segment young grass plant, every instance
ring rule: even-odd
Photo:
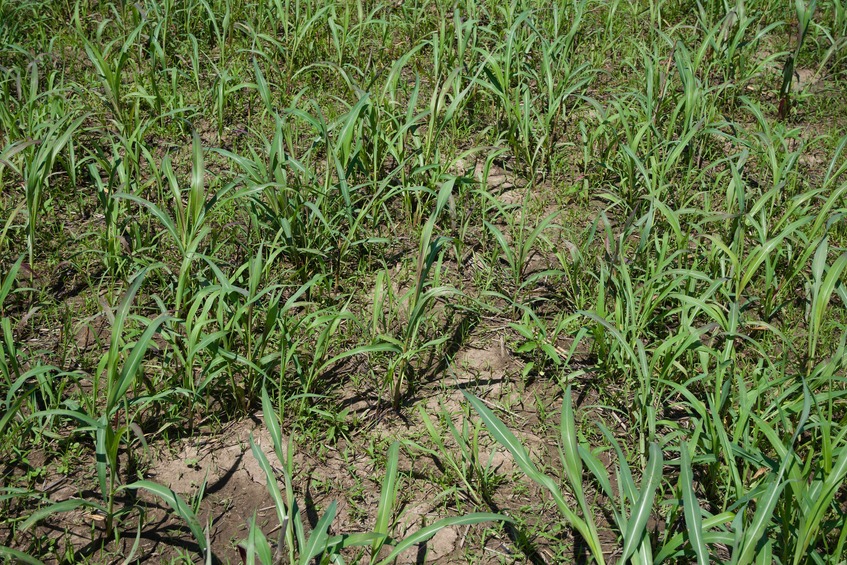
[[[489,457],[487,464],[483,464],[480,456],[479,433],[481,428],[479,424],[470,425],[469,414],[463,414],[460,428],[453,421],[453,416],[440,401],[439,419],[442,424],[437,428],[422,405],[418,405],[418,411],[434,449],[430,449],[414,443],[414,448],[437,458],[447,467],[450,474],[446,477],[462,484],[455,488],[479,507],[490,503],[497,480],[495,471],[492,467],[493,458]],[[451,449],[445,440],[451,438],[458,449],[458,454]],[[443,427],[449,431],[449,436],[444,432]]]
[[[54,166],[59,161],[62,151],[71,144],[73,135],[83,122],[86,116],[80,116],[75,118],[70,114],[48,126],[41,136],[38,144],[24,152],[26,162],[23,172],[25,187],[27,218],[26,230],[30,266],[33,265],[37,228],[45,197],[45,191],[49,190],[51,184],[50,180],[54,173]],[[67,162],[66,171],[73,176],[76,164],[72,158]]]
[[[588,505],[582,486],[581,460],[575,449],[577,445],[575,438],[570,435],[575,433],[575,429],[572,425],[572,414],[563,410],[563,420],[562,431],[563,437],[562,452],[568,479],[573,489],[573,495],[577,498],[582,516],[577,515],[570,507],[561,488],[553,478],[541,472],[530,458],[528,453],[519,440],[493,412],[476,397],[463,390],[465,397],[482,420],[492,437],[512,455],[516,463],[528,478],[550,493],[559,511],[567,521],[582,537],[588,546],[591,554],[598,563],[606,563],[593,515]],[[641,535],[643,531],[633,532],[632,537],[637,533]]]
[[[171,191],[172,212],[170,214],[155,203],[130,193],[118,193],[111,196],[115,198],[129,200],[144,207],[160,221],[171,241],[175,246],[181,260],[178,271],[177,284],[174,294],[175,300],[175,311],[179,316],[191,295],[192,274],[191,265],[196,259],[204,257],[200,248],[201,243],[211,233],[211,227],[207,223],[207,218],[211,210],[225,201],[239,198],[260,190],[262,187],[248,187],[226,196],[235,186],[230,184],[224,186],[208,199],[206,195],[204,157],[199,138],[195,132],[192,147],[192,170],[189,189],[184,194],[173,170],[170,158],[166,156],[161,167]]]
[[[790,98],[792,84],[795,73],[795,67],[810,27],[817,3],[816,0],[811,0],[808,4],[803,0],[796,0],[795,7],[797,26],[797,35],[793,52],[788,54],[783,69],[783,73],[782,82],[779,93],[779,109],[778,107],[779,118],[783,120],[787,117],[790,111],[792,102]]]
[[[393,515],[397,504],[399,443],[393,443],[389,449],[374,531],[331,535],[327,532],[335,517],[338,505],[335,501],[330,504],[307,537],[300,509],[296,502],[292,480],[294,475],[293,444],[290,437],[287,448],[283,450],[283,438],[278,418],[267,392],[263,390],[263,415],[270,435],[274,453],[282,465],[284,493],[279,487],[277,475],[264,452],[251,436],[250,440],[252,451],[264,472],[280,525],[276,551],[272,558],[270,545],[253,519],[250,527],[247,541],[241,545],[245,562],[253,562],[256,558],[264,565],[286,562],[293,564],[306,565],[311,562],[322,563],[343,562],[342,551],[359,548],[356,559],[376,565],[389,565],[405,552],[416,545],[424,543],[444,528],[494,521],[509,521],[509,517],[491,513],[472,513],[461,516],[444,518],[424,527],[401,539],[391,537]],[[382,548],[390,549],[387,553]]]
[[[103,503],[80,498],[72,498],[51,504],[36,511],[20,527],[24,532],[41,520],[55,514],[83,508],[89,508],[100,513],[104,520],[106,538],[113,536],[115,521],[130,511],[130,507],[116,508],[117,496],[121,490],[142,488],[162,498],[187,522],[202,551],[206,550],[206,540],[198,521],[184,501],[170,489],[148,481],[139,481],[129,484],[121,484],[119,450],[134,429],[138,429],[133,423],[133,416],[154,399],[142,397],[129,398],[129,394],[142,370],[142,363],[156,333],[169,317],[163,314],[148,322],[143,332],[134,343],[125,344],[123,336],[125,326],[129,320],[130,308],[146,276],[146,270],[137,274],[115,312],[109,352],[101,359],[94,381],[93,397],[97,402],[87,412],[64,409],[50,409],[34,413],[30,418],[47,417],[65,417],[78,421],[81,425],[75,432],[93,432],[96,460],[95,467]],[[103,380],[98,376],[103,371]],[[95,411],[100,408],[99,416]]]
[[[530,261],[537,252],[538,243],[553,247],[544,232],[557,226],[553,223],[560,214],[560,210],[553,211],[542,219],[533,227],[527,211],[532,193],[527,188],[521,206],[510,206],[502,203],[489,193],[484,193],[484,197],[495,210],[497,215],[507,218],[508,236],[494,223],[487,220],[482,221],[484,226],[494,239],[499,257],[506,265],[508,285],[504,289],[504,294],[514,306],[520,306],[532,289],[538,286],[539,281],[547,277],[559,275],[560,271],[553,269],[546,269],[528,272]]]
[[[446,285],[430,286],[430,275],[433,267],[440,268],[440,259],[446,238],[433,235],[436,223],[447,203],[455,186],[456,178],[454,177],[443,183],[438,193],[434,211],[424,226],[418,253],[417,265],[412,288],[396,301],[387,270],[377,275],[372,329],[376,335],[375,343],[355,349],[356,353],[387,353],[390,357],[384,382],[388,387],[393,408],[399,410],[402,402],[404,386],[408,379],[410,388],[415,386],[415,368],[411,362],[426,352],[438,347],[447,341],[449,334],[441,335],[421,343],[421,335],[426,331],[425,324],[431,319],[433,307],[438,300],[459,295],[459,291]],[[393,311],[402,306],[406,316],[401,322],[403,329],[396,334],[384,320],[380,323],[380,311]]]

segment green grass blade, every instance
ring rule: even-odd
[[[483,222],[485,226],[494,237],[503,252],[505,258],[510,267],[517,268],[515,255],[501,230],[492,224],[486,221]]]
[[[333,501],[324,513],[312,531],[304,547],[301,551],[300,560],[300,565],[306,565],[315,557],[325,550],[329,538],[327,533],[328,529],[335,517],[337,508],[337,502]]]
[[[643,478],[639,496],[628,522],[626,531],[624,535],[624,543],[621,562],[626,562],[635,551],[646,533],[647,521],[652,510],[656,490],[661,480],[663,460],[662,452],[657,443],[650,443],[650,455]]]
[[[276,476],[266,456],[259,446],[255,442],[251,432],[249,439],[252,451],[260,466],[265,474],[269,492],[278,516],[280,526],[287,525],[287,513],[285,503],[278,485]]]
[[[766,492],[756,500],[756,511],[749,526],[744,530],[737,559],[733,559],[737,565],[747,565],[753,561],[758,551],[761,539],[765,534],[781,494],[786,485],[783,477],[787,469],[796,459],[793,446],[797,439],[803,430],[811,409],[811,396],[805,382],[803,384],[804,402],[797,426],[781,463],[778,473],[772,478]]]
[[[262,391],[262,406],[264,421],[271,437],[274,450],[281,463],[284,463],[282,447],[282,436],[279,421],[272,403],[267,392],[267,388],[263,386]]]
[[[30,415],[29,418],[35,418],[43,416],[62,416],[74,419],[86,425],[86,427],[81,429],[77,429],[77,431],[92,431],[100,428],[101,422],[81,412],[72,410],[62,409],[50,409],[47,410],[36,412]]]
[[[563,456],[567,476],[583,515],[589,537],[586,541],[599,563],[602,559],[602,548],[592,512],[587,503],[582,485],[582,461],[579,451],[575,421],[572,405],[572,393],[570,384],[566,390],[563,403],[560,426]]]
[[[799,533],[799,542],[796,546],[794,557],[794,564],[802,563],[807,555],[807,550],[817,535],[824,516],[831,503],[847,475],[847,447],[842,446],[840,455],[830,474],[826,478],[819,494],[816,498],[809,514],[801,523],[802,529]]]
[[[580,497],[582,493],[582,462],[578,450],[578,444],[576,434],[576,428],[572,404],[572,390],[570,384],[566,390],[564,395],[561,415],[560,430],[566,472],[571,483]]]
[[[188,219],[191,223],[192,229],[196,229],[201,219],[205,203],[204,182],[204,177],[205,173],[203,153],[199,135],[194,131],[192,143],[192,168],[188,207]]]
[[[735,562],[740,565],[746,565],[753,562],[759,547],[759,543],[772,516],[782,491],[786,485],[782,478],[782,472],[769,480],[770,483],[764,495],[758,498],[755,515],[751,524],[744,530],[739,557]]]
[[[134,278],[129,288],[122,299],[115,313],[110,343],[108,370],[115,371],[117,361],[120,354],[120,342],[126,318],[128,317],[132,303],[146,276],[148,269],[144,268]]]
[[[130,354],[124,363],[120,374],[117,380],[111,384],[107,401],[107,406],[106,411],[110,416],[118,404],[123,398],[136,376],[143,360],[145,354],[152,343],[153,337],[163,323],[172,318],[163,313],[154,320],[150,322],[142,335],[131,350]]]
[[[93,508],[105,514],[106,512],[105,508],[98,504],[82,499],[71,499],[52,504],[36,511],[20,525],[20,531],[26,531],[38,522],[50,515],[72,511],[81,508]]]
[[[28,565],[44,565],[43,562],[18,550],[4,546],[0,546],[0,555],[13,562]]]
[[[254,514],[250,520],[245,550],[247,554],[248,563],[254,562],[255,556],[259,556],[259,563],[263,565],[269,565],[273,564],[273,558],[270,546],[264,534],[261,529],[256,523],[256,515]]]
[[[579,450],[580,457],[587,468],[592,474],[600,485],[604,494],[608,497],[613,498],[614,494],[609,477],[608,471],[599,458],[590,451],[580,445]]]
[[[683,441],[680,446],[680,472],[679,483],[682,494],[683,506],[689,541],[695,553],[698,565],[706,565],[709,561],[708,550],[703,539],[702,511],[694,492],[691,460],[687,444]]]
[[[496,441],[506,448],[513,456],[519,467],[531,478],[541,475],[541,473],[529,457],[528,453],[521,443],[499,418],[477,398],[466,391],[462,391],[464,395],[481,417],[487,428]]]
[[[126,199],[136,203],[148,209],[162,224],[166,229],[179,249],[180,253],[184,253],[185,249],[181,235],[176,225],[171,217],[157,205],[145,199],[133,194],[125,193],[117,193],[112,195],[112,198],[122,199]]]
[[[399,542],[385,559],[379,562],[379,565],[387,565],[392,562],[404,551],[415,545],[427,541],[439,531],[447,527],[456,526],[469,525],[489,521],[507,521],[511,523],[512,519],[504,515],[491,513],[472,513],[464,516],[450,517],[442,519],[426,527],[422,528]]]
[[[19,270],[26,255],[20,255],[16,262],[11,266],[3,279],[2,286],[0,286],[0,312],[3,312],[5,300],[9,293]]]
[[[194,536],[204,557],[210,549],[207,545],[205,533],[198,519],[187,503],[175,492],[171,489],[160,484],[145,480],[141,480],[118,488],[122,489],[128,489],[132,490],[143,489],[159,497],[170,506],[176,512],[178,516],[184,520]]]
[[[592,535],[588,525],[570,509],[558,485],[548,476],[540,472],[530,458],[526,450],[520,442],[497,416],[492,413],[479,399],[466,391],[462,391],[464,395],[484,422],[489,432],[493,438],[510,452],[518,465],[531,480],[548,490],[556,502],[559,509],[570,523],[583,537],[588,544],[593,544],[596,536]],[[597,561],[603,564],[602,548],[598,545],[591,545],[592,553]]]
[[[381,536],[375,539],[371,548],[373,557],[377,554],[389,533],[390,524],[394,510],[394,506],[396,501],[398,484],[399,446],[399,442],[393,442],[388,451],[387,461],[385,475],[382,485],[379,504],[377,511],[376,523],[372,532]]]
[[[350,547],[363,547],[369,545],[373,546],[378,543],[381,546],[388,538],[384,535],[371,532],[365,532],[361,533],[343,534],[331,537],[327,540],[326,545],[328,551],[334,554]]]

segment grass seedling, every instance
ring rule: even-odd
[[[80,498],[72,498],[51,504],[33,513],[20,527],[24,531],[41,520],[52,515],[85,507],[101,513],[105,522],[105,534],[107,538],[113,535],[115,521],[131,509],[116,507],[116,498],[121,490],[142,488],[162,498],[187,522],[201,549],[206,550],[205,536],[194,514],[181,498],[168,488],[149,481],[139,481],[129,484],[121,484],[119,454],[120,448],[130,433],[133,416],[145,403],[144,397],[129,399],[130,390],[140,375],[145,354],[151,346],[154,335],[169,317],[163,314],[148,323],[144,331],[134,343],[125,344],[123,334],[132,303],[146,276],[145,270],[135,277],[115,313],[110,348],[97,368],[103,371],[104,379],[94,378],[94,397],[102,401],[102,405],[94,405],[92,409],[101,408],[100,414],[62,409],[50,409],[34,413],[32,417],[68,417],[82,424],[75,432],[93,432],[97,461],[96,468],[102,503]]]
[[[306,565],[311,562],[324,563],[337,562],[343,549],[354,547],[370,548],[370,558],[367,562],[376,565],[388,565],[409,548],[425,542],[443,528],[492,521],[509,521],[508,517],[491,513],[475,513],[443,519],[416,531],[404,538],[396,540],[391,537],[392,518],[397,500],[399,444],[395,442],[389,449],[385,477],[382,483],[379,510],[373,531],[330,535],[328,530],[336,514],[337,502],[331,503],[307,537],[301,511],[294,497],[292,478],[294,473],[293,444],[289,439],[287,449],[283,450],[281,428],[267,392],[263,390],[263,413],[276,456],[283,464],[282,472],[284,492],[279,488],[277,476],[266,455],[251,437],[251,449],[265,474],[269,491],[280,523],[279,537],[276,552],[272,559],[270,545],[253,520],[247,541],[242,546],[247,561],[257,558],[264,565],[285,562],[293,564]],[[391,549],[385,557],[380,553],[384,546]]]
[[[779,100],[778,115],[781,120],[785,120],[790,112],[792,102],[790,97],[792,84],[795,73],[795,67],[811,24],[816,7],[816,0],[812,0],[808,4],[803,0],[795,0],[795,10],[797,23],[795,44],[793,52],[788,54],[782,73],[782,82],[779,93]]]

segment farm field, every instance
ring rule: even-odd
[[[679,0],[405,0],[159,0],[0,0],[0,563],[136,563],[620,563],[843,564],[847,550],[847,10],[846,0]]]

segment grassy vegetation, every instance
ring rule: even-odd
[[[0,559],[10,562],[390,563],[434,559],[453,562],[844,563],[847,540],[847,6],[843,0],[752,1],[576,0],[536,1],[207,0],[123,2],[0,0],[0,516]]]

